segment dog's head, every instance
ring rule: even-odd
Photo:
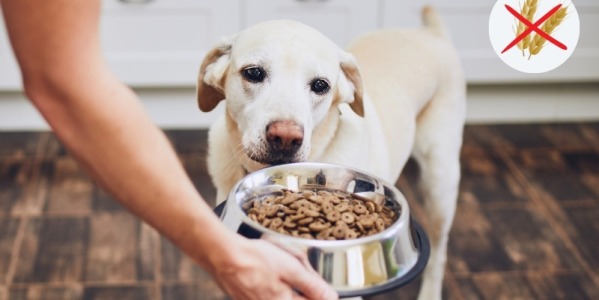
[[[344,51],[315,29],[294,21],[271,21],[255,25],[222,42],[207,54],[200,69],[197,90],[197,98],[200,109],[205,112],[213,110],[221,100],[226,100],[228,117],[237,125],[245,155],[252,160],[268,165],[304,161],[309,157],[313,130],[341,103],[348,103],[356,114],[363,116],[362,86],[356,62],[352,55]]]

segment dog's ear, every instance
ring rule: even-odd
[[[342,71],[340,75],[338,84],[339,86],[339,95],[342,101],[350,104],[350,106],[357,115],[364,117],[363,95],[363,85],[357,63],[353,55],[340,49],[340,67]]]
[[[224,86],[227,71],[229,64],[233,38],[229,38],[223,40],[212,49],[205,57],[201,65],[199,72],[196,93],[199,109],[205,112],[208,112],[214,109],[220,101],[225,99]]]

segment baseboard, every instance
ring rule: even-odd
[[[575,84],[513,85],[472,85],[468,87],[468,112],[467,119],[468,123],[514,123],[547,122],[566,122],[595,121],[599,120],[599,83],[577,83]]]
[[[579,84],[529,85],[471,85],[468,89],[468,109],[467,122],[473,124],[486,123],[490,124],[501,123],[562,122],[599,121],[599,83],[581,83]],[[146,89],[136,90],[143,102],[145,109],[157,125],[166,129],[199,129],[208,128],[225,107],[221,105],[211,113],[200,112],[195,101],[195,91],[191,88],[183,88],[171,89]],[[48,126],[41,116],[20,92],[0,92],[0,131],[49,130]]]
[[[220,105],[213,111],[209,113],[205,113],[200,111],[195,100],[195,90],[184,88],[166,88],[164,89],[150,89],[136,90],[136,92],[142,100],[145,109],[155,123],[162,128],[167,129],[201,129],[208,128],[217,118],[219,114],[223,111],[225,105]],[[2,92],[0,95],[0,131],[16,131],[49,130],[49,126],[29,101],[27,101],[24,95],[18,92]]]

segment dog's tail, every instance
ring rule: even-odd
[[[435,8],[430,5],[425,5],[422,10],[422,18],[424,26],[431,32],[436,35],[441,36],[439,37],[449,38],[449,35],[446,29],[446,27],[442,19]]]

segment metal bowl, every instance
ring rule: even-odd
[[[219,207],[217,212],[226,226],[249,238],[265,238],[295,251],[301,251],[306,254],[313,268],[330,284],[335,288],[341,297],[350,297],[371,295],[397,288],[409,282],[421,273],[428,259],[430,249],[427,237],[421,227],[411,218],[408,203],[400,191],[392,185],[376,177],[357,170],[337,165],[318,163],[297,163],[270,167],[251,173],[238,182],[230,193],[226,202]],[[242,209],[243,203],[257,197],[279,191],[283,188],[293,190],[320,188],[340,190],[357,194],[385,205],[399,214],[395,222],[385,230],[374,235],[351,240],[314,240],[295,237],[273,231],[250,219]]]

